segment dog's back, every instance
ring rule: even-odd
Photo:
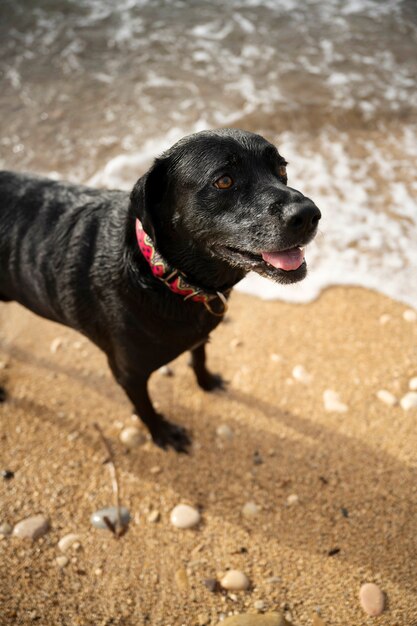
[[[94,189],[55,181],[47,178],[21,173],[2,171],[0,175],[0,300],[16,300],[34,312],[44,317],[71,325],[77,325],[70,318],[75,312],[81,299],[88,301],[88,291],[91,287],[89,273],[95,257],[97,239],[100,229],[104,229],[107,221],[111,221],[111,212],[122,202],[126,207],[128,194]]]

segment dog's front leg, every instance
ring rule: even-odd
[[[156,412],[149,397],[147,386],[149,375],[144,376],[143,374],[137,372],[123,372],[119,370],[115,364],[110,362],[110,366],[117,381],[122,387],[133,404],[135,412],[148,428],[154,442],[161,448],[166,449],[170,447],[174,449],[178,452],[187,452],[189,446],[191,442],[184,428],[165,420],[163,416]]]
[[[206,352],[205,348],[207,342],[205,341],[191,350],[191,355],[192,359],[191,364],[195,374],[199,386],[206,391],[211,391],[218,388],[223,389],[225,386],[225,382],[219,374],[214,374],[209,371],[206,366]]]

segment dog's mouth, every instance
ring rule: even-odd
[[[304,257],[304,248],[300,247],[296,247],[285,250],[276,252],[263,252],[261,255],[264,261],[275,268],[285,271],[294,271],[300,268],[301,265],[305,262]]]
[[[285,283],[292,283],[301,280],[305,277],[307,270],[304,251],[304,247],[298,246],[281,250],[273,251],[255,252],[244,251],[237,248],[227,246],[222,249],[223,254],[229,262],[242,267],[247,271],[254,271],[278,282]]]

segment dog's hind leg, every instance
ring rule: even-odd
[[[205,349],[207,341],[197,346],[191,350],[191,356],[192,358],[191,365],[194,371],[199,386],[206,391],[211,391],[215,389],[224,389],[225,385],[225,382],[220,375],[211,373],[206,366],[206,351]]]

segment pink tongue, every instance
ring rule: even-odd
[[[262,253],[262,258],[273,267],[287,271],[299,269],[304,259],[304,250],[300,248],[293,248],[288,250],[280,252],[269,252]]]

